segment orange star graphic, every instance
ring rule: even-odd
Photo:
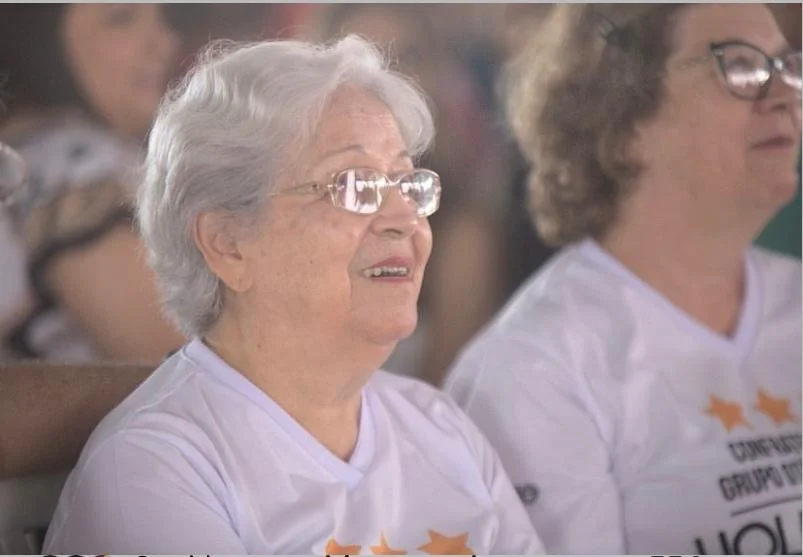
[[[387,543],[383,533],[380,536],[380,544],[377,546],[371,546],[371,550],[374,555],[405,555],[408,553],[406,551],[395,549],[390,548]]]
[[[790,412],[789,405],[789,399],[779,398],[775,398],[768,394],[762,389],[758,391],[758,402],[755,409],[771,418],[776,425],[780,425],[787,421],[793,423],[795,416]]]
[[[725,429],[729,432],[739,425],[743,425],[751,429],[750,425],[745,419],[742,413],[741,405],[737,403],[729,402],[723,400],[713,395],[709,395],[710,403],[709,407],[706,409],[706,413],[720,419]]]
[[[355,555],[359,554],[361,547],[360,545],[340,546],[334,538],[330,538],[327,543],[325,550],[326,555]]]
[[[475,553],[466,544],[468,537],[468,532],[454,537],[446,536],[432,530],[427,530],[430,537],[430,542],[418,548],[428,554],[439,555],[472,555]]]

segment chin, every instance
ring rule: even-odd
[[[154,95],[146,94],[140,96],[130,105],[131,109],[131,113],[139,122],[144,123],[150,126],[157,113],[162,97],[162,95]]]
[[[768,196],[768,202],[773,205],[773,208],[779,210],[793,201],[799,190],[800,184],[800,179],[796,174],[785,179],[772,180],[768,182],[765,190]]]
[[[417,312],[413,311],[411,315],[400,315],[388,316],[385,320],[378,315],[369,322],[362,323],[360,327],[362,333],[371,343],[379,345],[386,345],[398,343],[413,334],[417,326]]]

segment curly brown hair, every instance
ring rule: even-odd
[[[639,162],[627,152],[637,124],[653,118],[665,98],[664,78],[667,60],[674,49],[674,18],[684,4],[570,4],[556,6],[538,33],[507,68],[508,115],[522,151],[532,165],[529,180],[530,207],[536,228],[546,243],[555,246],[567,244],[588,236],[599,237],[607,231],[616,219],[619,206],[641,170]]]

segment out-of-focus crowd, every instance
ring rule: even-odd
[[[416,78],[432,101],[439,136],[424,165],[440,173],[444,186],[442,209],[430,219],[436,240],[420,301],[420,322],[415,334],[400,344],[385,367],[393,371],[415,374],[437,385],[458,351],[489,319],[520,284],[554,252],[534,233],[526,207],[526,166],[510,136],[502,110],[500,72],[509,56],[537,31],[552,4],[328,4],[66,5],[5,5],[0,10],[0,71],[3,75],[0,137],[24,156],[30,171],[28,183],[0,213],[0,358],[158,361],[183,341],[160,314],[150,273],[143,261],[127,204],[137,179],[127,173],[141,151],[151,119],[168,84],[182,74],[209,40],[225,38],[241,41],[271,38],[331,39],[353,32],[375,41],[390,54],[400,71]],[[786,252],[800,255],[800,210],[799,199],[772,223],[761,239]],[[792,44],[800,47],[799,4],[774,8]]]
[[[37,498],[13,494],[5,514],[0,481],[0,553],[13,532],[35,553],[357,554],[369,548],[374,554],[708,554],[800,553],[793,535],[800,523],[801,354],[800,167],[801,93],[800,4],[650,4],[306,4],[234,5],[82,4],[5,6],[0,11],[0,69],[3,73],[0,153],[0,480],[71,470],[55,509],[44,499],[37,517],[19,522],[17,510]]]

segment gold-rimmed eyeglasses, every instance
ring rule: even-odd
[[[403,198],[412,205],[418,218],[430,216],[439,209],[441,194],[441,182],[438,174],[428,169],[418,168],[400,175],[393,179],[378,170],[369,168],[349,168],[335,173],[329,183],[310,182],[272,193],[274,195],[297,194],[301,195],[329,193],[331,201],[334,206],[356,214],[368,215],[376,213],[380,208],[385,197],[390,188],[398,187]]]

